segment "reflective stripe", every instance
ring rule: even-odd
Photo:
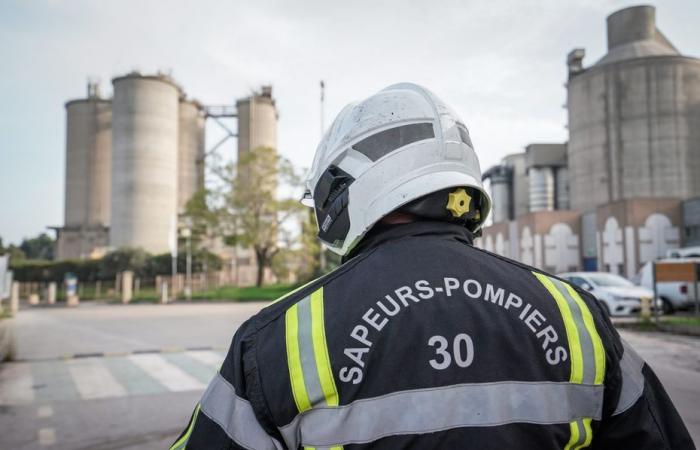
[[[287,356],[292,390],[297,409],[301,414],[315,407],[332,407],[338,405],[339,399],[328,352],[325,330],[323,287],[300,301],[287,310],[285,319]],[[343,450],[333,442],[330,447],[305,447],[306,450]]]
[[[570,423],[570,427],[571,437],[564,450],[578,450],[586,447],[590,445],[592,440],[591,419],[589,418],[583,418]]]
[[[538,279],[555,299],[563,319],[569,345],[571,365],[570,376],[570,382],[591,385],[602,385],[605,374],[605,354],[601,339],[598,333],[590,310],[578,293],[570,285],[559,280],[542,274],[533,272]],[[571,437],[564,450],[577,450],[589,446],[592,441],[591,417],[584,416],[576,421],[570,423]]]
[[[286,346],[288,365],[293,396],[296,405],[299,412],[307,411],[311,406],[306,389],[300,354],[298,335],[298,304],[296,304],[286,311],[285,318],[286,340]]]
[[[337,390],[334,379],[327,346],[325,331],[324,306],[323,303],[323,287],[311,294],[311,309],[313,336],[313,347],[318,375],[321,385],[325,401],[328,406],[337,406],[339,401]]]
[[[186,431],[170,448],[170,450],[184,450],[194,428],[195,423],[200,410],[200,404],[197,405],[192,415],[190,422]]]
[[[514,423],[553,424],[568,423],[584,417],[600,419],[603,399],[603,386],[568,383],[544,382],[497,382],[453,385],[445,387],[404,391],[373,398],[358,400],[348,405],[314,408],[298,416],[280,430],[289,448],[296,448],[300,445],[315,447],[371,442],[389,435],[428,433],[460,427],[477,426],[495,426]]]
[[[622,378],[622,384],[620,396],[618,400],[618,404],[613,414],[613,416],[624,412],[634,405],[643,394],[645,382],[642,370],[645,361],[638,355],[626,341],[622,340],[624,351],[623,355],[620,361],[620,367]]]
[[[590,310],[578,293],[571,285],[559,282],[565,286],[569,294],[575,301],[581,312],[584,324],[593,346],[594,361],[595,367],[595,373],[594,384],[603,384],[605,373],[605,353],[601,338],[598,333]]]
[[[577,327],[569,306],[566,300],[552,282],[550,278],[542,274],[532,272],[550,293],[555,300],[562,316],[569,346],[570,366],[570,381],[574,383],[581,383],[583,379],[583,359]]]
[[[258,422],[252,407],[249,402],[236,395],[234,387],[218,372],[205,391],[200,402],[201,412],[221,427],[224,431],[235,443],[248,449],[261,450],[275,450],[283,448],[279,442],[267,434]]]

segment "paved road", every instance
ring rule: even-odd
[[[248,317],[260,308],[263,304],[180,304],[176,305],[85,305],[78,309],[37,309],[21,311],[17,320],[18,354],[20,361],[0,366],[0,449],[166,449],[187,420],[204,387],[218,367],[235,329]],[[667,335],[645,335],[623,332],[623,336],[646,358],[659,375],[692,431],[696,442],[700,442],[700,350],[699,340]],[[106,356],[88,356],[95,353],[106,353]]]

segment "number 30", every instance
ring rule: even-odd
[[[462,333],[454,337],[452,349],[452,356],[448,350],[448,341],[445,337],[437,335],[432,337],[428,341],[428,346],[435,347],[436,355],[442,360],[438,361],[438,358],[432,359],[429,362],[432,367],[437,370],[443,370],[448,368],[451,364],[453,359],[458,366],[464,368],[468,367],[472,364],[474,356],[474,351],[473,342],[471,338],[468,334]],[[465,353],[463,354],[463,346]]]

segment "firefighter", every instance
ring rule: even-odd
[[[593,296],[541,271],[471,246],[489,212],[492,203],[482,185],[479,164],[466,126],[448,106],[428,90],[413,84],[396,84],[343,109],[319,144],[308,180],[304,202],[314,207],[319,228],[318,237],[329,249],[343,256],[343,264],[333,271],[264,308],[238,329],[222,366],[197,404],[189,424],[172,449],[478,449],[694,449],[684,424],[652,370],[619,336]]]

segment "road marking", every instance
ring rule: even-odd
[[[69,362],[69,370],[73,378],[76,388],[83,399],[93,399],[126,396],[127,393],[124,387],[118,383],[109,371],[100,361],[93,359],[85,359],[83,360],[76,360]]]
[[[186,353],[191,357],[196,360],[204,364],[212,367],[218,369],[222,363],[223,359],[220,355],[212,351],[193,351]]]
[[[200,390],[205,388],[205,385],[176,366],[168,362],[161,356],[157,354],[140,354],[138,355],[131,355],[127,358],[130,360],[171,391],[179,391]]]
[[[168,392],[165,386],[164,386],[127,358],[104,358],[102,361],[118,382],[126,388],[130,395],[137,395],[161,393]]]
[[[53,445],[56,442],[55,429],[51,428],[41,428],[38,432],[38,438],[40,445],[45,446]]]
[[[53,410],[51,406],[47,405],[38,408],[37,415],[38,418],[45,418],[53,416]]]
[[[32,403],[34,399],[33,380],[30,365],[25,363],[4,363],[0,372],[0,404],[5,405],[11,405]]]

